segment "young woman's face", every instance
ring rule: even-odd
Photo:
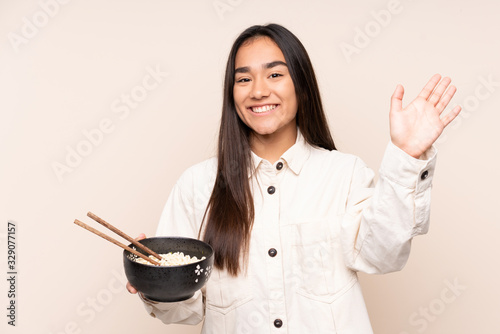
[[[244,123],[253,130],[255,134],[263,136],[268,135],[296,135],[296,126],[297,102],[294,85],[283,54],[275,42],[267,37],[260,37],[249,40],[241,46],[237,52],[235,60],[235,82],[233,90],[235,106],[239,116]]]

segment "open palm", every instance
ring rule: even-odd
[[[401,149],[413,157],[418,158],[428,149],[432,146],[447,125],[458,115],[461,110],[461,106],[457,106],[450,112],[443,115],[443,112],[456,92],[456,87],[452,85],[450,87],[451,79],[446,77],[441,80],[440,74],[435,74],[425,86],[417,97],[407,106],[403,110],[402,103],[404,92],[403,86],[398,85],[391,98],[390,119],[390,134],[392,142]]]

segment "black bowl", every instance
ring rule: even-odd
[[[126,277],[131,284],[148,299],[161,302],[175,302],[188,299],[193,296],[196,291],[202,288],[209,278],[213,267],[213,250],[211,246],[202,241],[195,239],[180,237],[152,237],[138,241],[159,254],[165,254],[171,252],[182,252],[186,255],[195,256],[199,259],[205,256],[204,260],[186,265],[174,266],[157,266],[150,264],[144,264],[133,261],[137,256],[125,250],[123,254],[123,258]],[[134,248],[138,251],[147,255],[145,252],[131,244],[129,247]]]

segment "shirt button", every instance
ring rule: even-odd
[[[272,195],[273,194],[274,194],[276,189],[275,188],[274,186],[270,186],[269,188],[268,186],[267,192]]]
[[[277,318],[274,322],[274,326],[277,328],[278,328],[282,327],[283,323],[282,320],[278,319]]]
[[[276,166],[277,171],[278,170],[281,170],[283,167],[283,163],[282,162],[278,162]]]
[[[275,257],[277,254],[277,250],[274,248],[272,248],[268,250],[268,255],[271,257]]]
[[[428,173],[429,174],[427,170],[425,171],[421,174],[421,180],[424,180],[428,177]]]

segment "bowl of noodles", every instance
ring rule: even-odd
[[[213,250],[211,246],[200,240],[182,237],[152,237],[138,241],[163,257],[159,265],[155,265],[124,249],[123,256],[125,273],[129,283],[150,300],[160,302],[176,302],[191,298],[195,292],[203,287],[210,277],[213,265]],[[131,244],[129,247],[148,256],[149,254]]]

